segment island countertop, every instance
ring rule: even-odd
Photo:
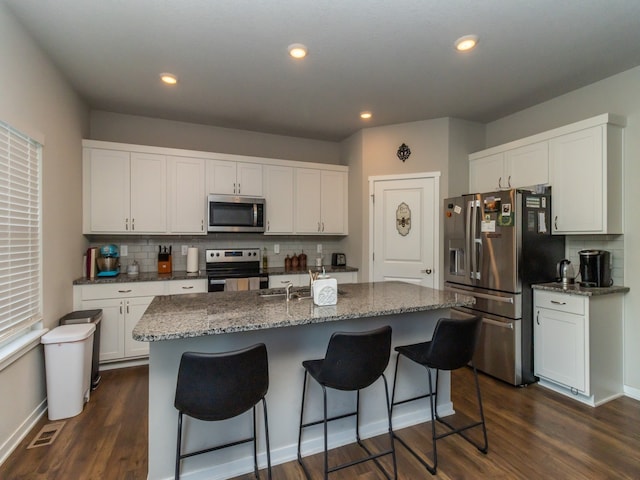
[[[220,292],[162,296],[155,297],[134,329],[133,336],[134,340],[150,342],[300,325],[441,309],[474,304],[472,297],[401,282],[340,284],[337,306],[316,306],[311,299],[294,299],[288,302],[282,297],[263,297],[259,294],[268,291]]]

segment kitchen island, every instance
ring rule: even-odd
[[[363,331],[389,324],[393,329],[392,346],[429,340],[437,319],[448,314],[448,308],[474,304],[470,297],[399,282],[340,284],[337,305],[317,307],[307,297],[285,301],[284,296],[268,296],[268,291],[206,293],[155,297],[132,332],[135,340],[150,342],[149,377],[149,480],[172,478],[176,448],[177,412],[173,405],[180,356],[186,351],[219,352],[238,349],[261,342],[266,344],[269,357],[270,385],[267,397],[272,461],[274,465],[295,459],[303,373],[302,360],[323,357],[331,334],[336,331]],[[193,474],[189,478],[218,479],[229,478],[251,471],[251,449],[240,447],[186,459],[182,465],[182,472]],[[218,425],[189,419],[184,440],[185,449],[192,450],[249,433],[249,419],[240,417]],[[386,432],[386,412],[377,395],[383,395],[383,383],[378,381],[362,397],[361,435],[365,438]],[[425,389],[424,368],[405,362],[397,395],[400,399]],[[394,429],[429,420],[427,405],[406,404],[394,411]],[[330,448],[353,442],[353,418],[332,424],[330,431]],[[343,412],[355,405],[355,395],[331,391],[329,398],[330,412]],[[442,374],[437,407],[443,416],[453,412],[450,396],[450,377]],[[303,449],[305,455],[318,452],[322,447],[320,428],[306,434]],[[309,415],[321,414],[321,397],[318,386],[311,384],[308,395]],[[260,464],[265,465],[263,433],[259,433]],[[385,375],[391,384],[395,358],[394,354]]]

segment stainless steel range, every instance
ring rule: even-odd
[[[219,249],[205,250],[206,268],[208,279],[208,292],[225,291],[226,279],[252,279],[257,278],[259,282],[259,288],[264,289],[268,288],[268,273],[261,270],[261,250],[258,248],[248,248],[244,249]]]

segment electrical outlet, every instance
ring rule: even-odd
[[[323,251],[323,249],[322,244],[317,244],[317,253],[321,254]]]
[[[188,254],[188,246],[186,245],[182,245],[181,248],[181,253],[184,257],[185,256]]]
[[[123,257],[128,256],[128,246],[126,245],[120,245],[120,256]]]
[[[274,244],[274,252],[275,254],[279,254],[280,252],[280,245],[278,244]]]

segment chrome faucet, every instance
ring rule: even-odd
[[[293,286],[292,282],[288,281],[289,282],[286,282],[285,290],[286,294],[286,301],[290,301],[291,299],[291,290]]]

